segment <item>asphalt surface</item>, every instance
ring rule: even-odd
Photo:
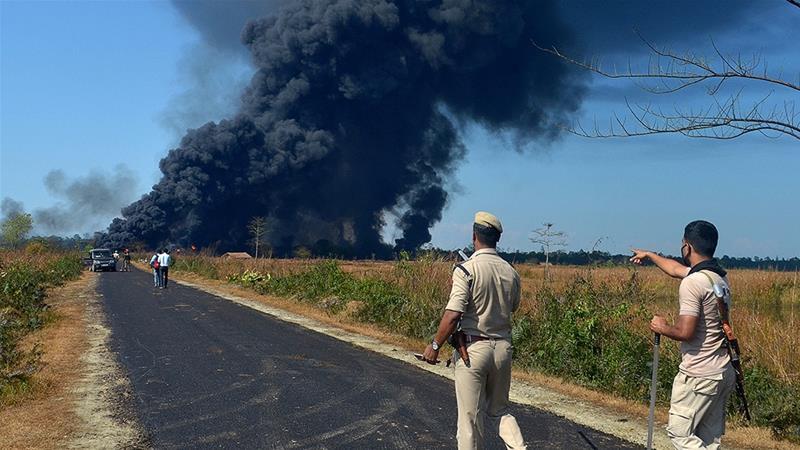
[[[98,287],[112,332],[111,345],[131,380],[136,412],[150,444],[156,448],[282,448],[412,449],[455,448],[456,406],[453,382],[423,370],[279,320],[240,305],[191,288],[171,283],[167,290],[154,290],[151,274],[136,271],[100,273]],[[635,445],[573,423],[537,409],[516,405],[512,408],[530,449],[554,448],[577,449],[641,448]],[[487,449],[505,448],[491,426],[487,426]]]

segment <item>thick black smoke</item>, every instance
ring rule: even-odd
[[[448,198],[444,185],[465,153],[455,122],[476,122],[494,131],[511,133],[521,142],[554,139],[562,122],[579,107],[584,87],[568,67],[531,47],[531,39],[545,45],[567,45],[570,35],[551,2],[486,0],[370,1],[301,1],[285,7],[279,15],[248,23],[241,38],[251,53],[257,71],[242,98],[241,110],[235,117],[191,130],[160,164],[163,177],[150,193],[123,210],[124,218],[115,220],[110,227],[106,245],[120,245],[141,239],[152,246],[165,242],[206,245],[217,242],[221,248],[243,247],[247,240],[246,224],[253,216],[267,216],[270,225],[267,240],[280,255],[301,244],[317,249],[340,248],[353,255],[386,254],[391,249],[379,239],[385,212],[397,211],[403,236],[396,243],[399,248],[415,248],[430,240],[429,228],[439,220]],[[477,185],[503,180],[468,180]]]

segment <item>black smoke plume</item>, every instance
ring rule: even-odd
[[[134,198],[137,188],[136,178],[126,166],[120,165],[107,174],[95,170],[83,177],[70,179],[60,170],[54,170],[48,173],[44,180],[45,188],[55,201],[54,206],[33,210],[34,225],[37,232],[63,235],[100,229],[110,218],[120,214],[120,210]]]
[[[430,240],[429,228],[439,220],[449,197],[445,185],[465,153],[456,125],[470,122],[513,136],[518,143],[556,138],[560,124],[579,107],[584,83],[568,67],[531,47],[531,39],[542,45],[569,45],[570,35],[551,1],[427,0],[300,1],[284,7],[278,15],[251,21],[242,32],[242,41],[249,50],[256,70],[237,116],[191,130],[159,164],[164,175],[151,192],[123,210],[123,218],[113,221],[105,238],[106,245],[118,246],[139,240],[153,246],[163,243],[207,245],[217,243],[219,249],[242,248],[247,241],[246,223],[255,216],[267,216],[269,225],[267,240],[279,255],[300,244],[316,249],[337,248],[352,256],[387,255],[392,249],[379,236],[388,212],[396,215],[403,235],[395,247],[411,250]],[[499,183],[503,180],[463,180],[469,183]]]
[[[70,179],[60,170],[51,170],[44,178],[44,185],[54,203],[51,207],[34,209],[32,213],[34,232],[40,235],[66,236],[75,233],[87,234],[102,227],[111,218],[119,215],[122,208],[135,198],[137,187],[136,179],[130,170],[124,165],[118,165],[109,173],[104,173],[94,170],[85,176]],[[5,196],[0,204],[0,216],[3,220],[26,212],[23,203]]]

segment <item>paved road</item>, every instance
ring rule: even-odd
[[[455,448],[455,398],[452,382],[420,369],[276,319],[234,303],[188,287],[171,284],[168,290],[153,290],[151,276],[138,270],[101,274],[98,285],[112,332],[112,346],[131,379],[137,414],[153,448],[346,448],[350,449],[413,448]],[[515,405],[514,410],[530,448],[638,448],[632,444],[583,427],[537,409]],[[496,433],[488,431],[487,448],[504,448]]]

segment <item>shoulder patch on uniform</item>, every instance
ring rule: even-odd
[[[470,272],[462,265],[464,264],[454,264],[453,270],[455,271],[457,269],[461,270],[464,274],[466,276],[469,278],[472,276]]]
[[[454,264],[453,271],[460,270],[465,275],[468,286],[470,290],[471,291],[473,283],[473,279],[474,279],[472,275],[462,263],[458,263],[460,264]]]

